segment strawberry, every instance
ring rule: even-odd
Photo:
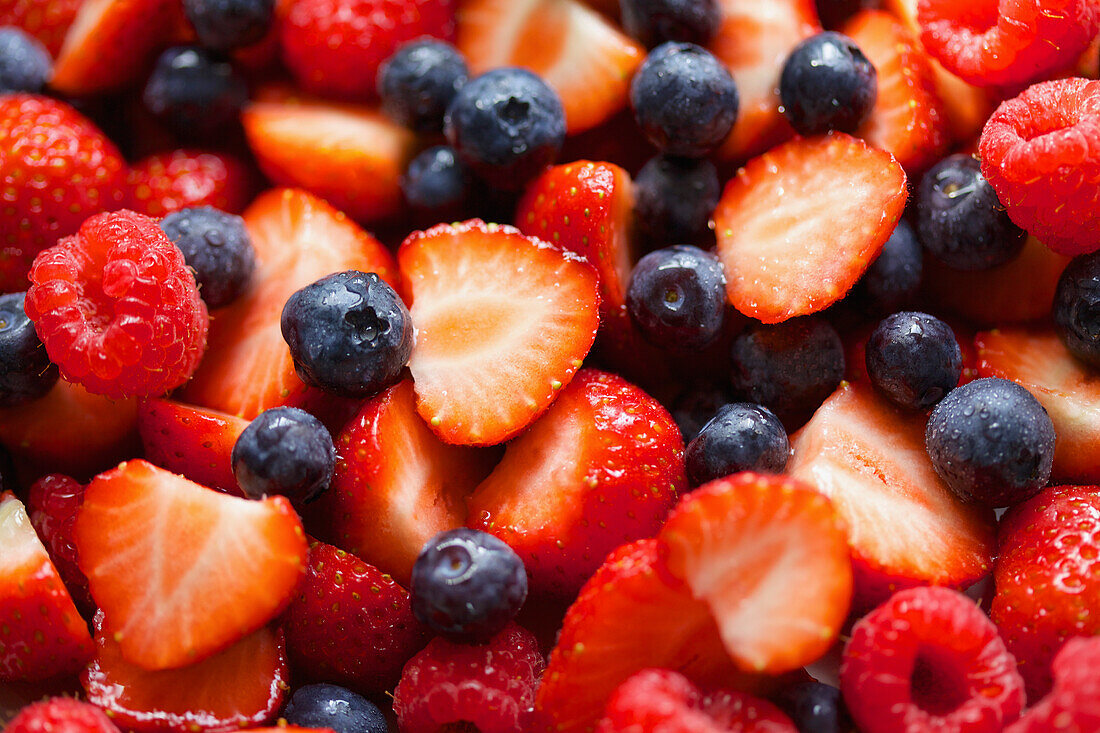
[[[46,731],[53,731],[57,733],[119,733],[119,729],[102,710],[88,703],[69,697],[51,697],[25,707],[5,728],[6,733],[42,733]]]
[[[251,420],[263,410],[304,398],[309,392],[295,373],[292,358],[280,330],[280,314],[287,299],[299,289],[331,273],[351,269],[377,273],[393,286],[398,283],[392,257],[380,243],[322,200],[301,190],[277,189],[259,196],[243,215],[258,260],[249,291],[226,308],[216,311],[211,323],[206,356],[192,380],[183,388],[181,400]]]
[[[414,151],[415,139],[411,132],[391,121],[379,111],[370,107],[325,101],[303,97],[283,88],[272,87],[261,91],[242,113],[242,123],[251,149],[264,173],[277,184],[300,186],[327,200],[356,220],[373,221],[392,216],[401,210],[402,200],[399,181]]]
[[[616,375],[583,368],[543,417],[507,447],[502,461],[468,499],[469,527],[494,534],[511,546],[523,560],[534,592],[571,598],[598,567],[606,555],[618,545],[655,534],[680,492],[686,488],[682,438],[669,413],[654,399]]]
[[[832,133],[826,136],[792,140],[752,160],[727,184],[714,214],[718,251],[726,272],[728,298],[738,311],[768,324],[822,310],[842,298],[876,257],[898,222],[906,202],[906,173],[892,156],[844,133]]]
[[[487,224],[477,219],[454,225],[441,225],[410,235],[399,248],[398,263],[411,293],[411,316],[419,331],[409,364],[416,388],[418,412],[445,442],[492,446],[517,435],[544,412],[574,375],[593,344],[598,324],[598,273],[585,259],[556,245],[525,236],[513,227]]]
[[[540,75],[560,95],[564,108],[568,133],[573,134],[595,127],[627,104],[631,76],[644,59],[645,50],[593,10],[577,0],[466,0],[459,9],[455,44],[467,59],[473,75],[502,66],[523,66]]]
[[[251,175],[244,163],[229,154],[187,149],[178,149],[151,155],[132,165],[127,180],[130,194],[130,207],[149,216],[159,218],[176,211],[191,207],[209,206],[234,214],[239,213],[249,202],[251,195]]]
[[[413,383],[407,379],[366,402],[358,413],[335,438],[338,460],[330,489],[306,509],[307,527],[319,537],[350,552],[407,584],[415,561],[424,544],[438,532],[463,526],[466,514],[463,500],[491,470],[496,453],[443,444],[417,413]]]
[[[201,485],[241,496],[231,463],[231,453],[236,440],[249,422],[234,416],[165,399],[153,399],[142,402],[138,414],[138,427],[147,460],[160,467],[183,476]]]
[[[79,610],[91,616],[94,612],[95,607],[89,593],[87,579],[79,568],[77,553],[73,539],[73,526],[83,500],[84,486],[68,476],[61,474],[49,474],[40,478],[32,484],[28,492],[26,509],[35,531],[47,550],[51,560]]]
[[[993,513],[962,503],[936,474],[924,446],[924,416],[901,411],[873,392],[868,384],[844,384],[820,407],[808,424],[792,437],[793,454],[786,473],[804,481],[830,498],[847,530],[855,574],[855,609],[865,609],[883,600],[898,588],[927,584],[967,588],[989,571],[994,551]]]
[[[11,492],[0,493],[0,631],[0,682],[39,681],[78,671],[91,656],[93,651],[88,630],[30,521],[23,505]]]
[[[254,501],[214,492],[141,460],[132,460],[96,477],[87,487],[74,532],[81,568],[87,575],[92,596],[106,615],[106,625],[122,656],[128,661],[150,671],[190,665],[222,650],[268,622],[288,603],[305,564],[307,546],[299,518],[283,496]]]
[[[52,56],[56,57],[69,27],[73,21],[83,0],[3,0],[0,4],[0,26],[14,26],[19,27],[43,43]]]

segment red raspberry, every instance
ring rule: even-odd
[[[977,86],[998,86],[1021,85],[1050,76],[1051,72],[1070,67],[1087,48],[1100,27],[1100,5],[1091,0],[918,0],[918,20],[922,30],[921,39],[926,49],[951,72]]]
[[[1100,637],[1085,638],[1079,637],[1067,642],[1053,661],[1054,683],[1053,691],[1034,705],[1020,720],[1006,729],[1005,733],[1090,733],[1100,730],[1100,676],[1096,673],[1100,665]]]
[[[317,93],[350,98],[369,98],[375,95],[375,83],[378,67],[404,42],[423,36],[432,36],[450,41],[454,31],[453,0],[289,0],[282,14],[281,37],[284,61],[304,88]]]
[[[33,284],[26,296],[25,307],[52,361],[57,363],[65,379],[81,384],[90,392],[114,398],[159,395],[185,382],[197,367],[205,347],[209,318],[194,277],[178,248],[169,241],[154,219],[125,210],[89,218],[75,235],[63,239],[36,257],[30,275]]]
[[[1034,85],[1015,98],[1003,102],[986,123],[979,142],[983,173],[994,188],[1012,220],[1056,252],[1071,255],[1083,254],[1100,248],[1100,82],[1083,79],[1061,79]]]
[[[955,591],[938,587],[920,587],[900,591],[857,623],[844,650],[840,673],[841,690],[854,720],[865,733],[922,733],[933,730],[943,733],[996,733],[1019,716],[1025,699],[1023,682],[994,625],[971,599]]]
[[[523,733],[530,730],[536,689],[545,664],[534,636],[528,631],[511,623],[485,645],[468,645],[452,643],[440,637],[434,639],[406,665],[395,691],[393,705],[402,733],[437,733],[451,723],[465,722],[473,725],[481,733]]]
[[[55,697],[27,706],[4,729],[5,733],[120,733],[118,729],[100,708],[69,697]]]
[[[636,673],[621,684],[609,700],[605,714],[596,729],[596,733],[672,733],[676,731],[691,731],[695,733],[727,733],[732,730],[741,733],[798,733],[792,721],[772,704],[743,693],[723,691],[705,695],[684,676],[671,670],[647,669]]]
[[[235,158],[226,154],[182,149],[151,155],[135,163],[130,170],[128,180],[130,203],[134,209],[149,216],[160,218],[170,213],[189,207],[209,206],[238,215],[248,203],[251,192],[250,175],[245,165]]]
[[[84,486],[74,479],[64,474],[48,474],[38,479],[29,489],[27,509],[31,522],[74,601],[82,611],[92,611],[95,607],[89,592],[87,578],[79,568],[77,551],[73,539],[73,526],[78,510],[83,502]]]

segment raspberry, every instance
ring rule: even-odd
[[[102,710],[92,705],[75,699],[64,697],[56,697],[39,702],[24,708],[4,729],[5,733],[119,733],[119,729],[111,721]]]
[[[1100,664],[1100,638],[1090,638],[1079,637],[1068,641],[1055,658],[1053,665],[1054,687],[1051,693],[1037,702],[1020,720],[1006,729],[1005,733],[1082,733],[1100,730],[1100,677],[1096,672]]]
[[[1015,98],[1003,102],[986,123],[979,142],[983,174],[994,188],[1012,220],[1056,252],[1071,255],[1087,253],[1100,248],[1100,82],[1076,78],[1050,81],[1034,85]]]
[[[844,650],[840,673],[841,688],[853,718],[865,733],[921,733],[932,730],[944,733],[996,733],[1019,716],[1024,703],[1024,687],[1014,659],[998,636],[996,628],[972,600],[955,591],[938,587],[918,587],[899,592],[856,624]]]
[[[1072,65],[1086,49],[1100,27],[1100,6],[1093,0],[971,0],[965,3],[954,0],[918,0],[918,19],[922,29],[921,39],[926,49],[950,71],[974,85],[983,86],[1026,84]]]
[[[395,691],[393,707],[402,733],[436,733],[452,723],[469,723],[482,733],[521,733],[532,729],[532,713],[537,685],[545,664],[534,635],[512,623],[483,646],[456,644],[439,637],[434,639],[406,665]]]
[[[90,392],[114,398],[162,394],[186,381],[195,370],[205,348],[209,319],[192,273],[187,267],[182,254],[167,238],[155,220],[132,211],[125,210],[90,217],[75,235],[63,239],[36,257],[30,276],[33,283],[24,303],[52,361],[58,364],[64,379],[81,384]]]
[[[32,524],[46,548],[62,580],[80,609],[89,611],[95,608],[89,592],[87,579],[78,566],[78,554],[73,541],[73,525],[79,508],[83,502],[84,486],[69,476],[62,474],[48,474],[38,479],[29,489],[27,509]]]
[[[189,207],[210,206],[229,213],[238,214],[248,202],[252,184],[247,167],[238,159],[226,154],[184,149],[179,149],[148,156],[133,165],[128,176],[130,204],[134,209],[149,216],[160,217]]]

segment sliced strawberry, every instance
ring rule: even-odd
[[[243,215],[258,259],[251,290],[226,308],[216,311],[211,323],[206,354],[192,380],[183,388],[182,400],[250,420],[267,408],[290,403],[308,393],[305,384],[298,378],[280,328],[281,311],[287,299],[298,290],[327,275],[349,269],[374,272],[392,285],[399,284],[392,256],[380,243],[327,203],[304,191],[293,189],[276,189],[259,196]]]
[[[474,75],[503,65],[526,67],[542,76],[560,95],[564,107],[568,132],[572,134],[594,127],[611,116],[627,103],[631,75],[645,57],[645,50],[596,12],[577,0],[469,0],[461,5],[458,14],[456,45],[466,58]]]
[[[445,442],[492,446],[515,436],[544,412],[574,375],[593,343],[598,325],[598,274],[586,260],[553,244],[525,236],[512,227],[487,224],[477,219],[454,225],[441,225],[408,236],[398,252],[399,266],[411,292],[411,316],[419,331],[409,366],[415,382],[419,412]]]
[[[439,532],[464,526],[465,514],[464,499],[490,471],[498,453],[441,443],[417,413],[413,383],[407,379],[366,402],[335,440],[338,459],[331,487],[306,509],[306,525],[314,535],[352,553],[408,585],[414,561],[426,542]]]
[[[282,632],[265,626],[211,657],[184,668],[160,671],[148,671],[127,661],[119,645],[105,629],[103,613],[96,616],[96,657],[80,677],[88,701],[104,709],[115,723],[123,729],[143,733],[165,732],[190,733],[200,729],[209,733],[227,733],[273,721],[288,688],[288,672]]]
[[[359,221],[374,221],[391,216],[400,211],[402,203],[399,181],[414,151],[415,137],[409,130],[398,125],[373,108],[327,101],[297,95],[284,88],[262,89],[242,113],[242,123],[251,149],[264,173],[277,184],[303,187]]]
[[[231,453],[236,440],[249,422],[234,416],[165,399],[153,399],[142,403],[138,417],[138,426],[147,459],[152,463],[204,486],[239,495],[240,491],[231,464]]]
[[[855,608],[864,609],[876,605],[897,589],[926,583],[966,589],[989,571],[995,547],[993,512],[963,504],[937,476],[925,449],[923,415],[906,413],[877,396],[868,385],[844,384],[826,401],[809,422],[792,439],[793,454],[787,470],[790,476],[803,480],[830,498],[846,528],[852,549],[856,588]]]
[[[83,0],[0,0],[0,26],[17,26],[43,43],[52,56],[56,57],[61,47],[67,31],[76,15]]]
[[[843,297],[877,256],[898,222],[906,203],[906,173],[891,155],[843,133],[832,133],[827,136],[792,140],[752,160],[727,184],[714,215],[719,254],[727,276],[727,291],[731,304],[741,312],[769,324],[822,310]]]
[[[286,606],[304,568],[308,549],[300,521],[284,496],[255,501],[219,494],[141,460],[132,460],[95,478],[87,487],[74,532],[81,568],[88,577],[90,589],[122,654],[129,661],[151,671],[190,665],[219,651],[262,626]]]
[[[30,681],[35,682],[78,671],[92,656],[93,648],[88,630],[30,521],[23,505],[10,491],[0,495],[0,682]]]

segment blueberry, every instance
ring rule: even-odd
[[[844,704],[840,690],[830,685],[815,681],[807,681],[786,688],[777,694],[775,701],[778,706],[793,722],[799,733],[847,733],[854,730],[854,725]]]
[[[15,92],[23,92],[36,93],[42,90],[52,73],[52,61],[49,53],[42,43],[19,28],[10,26],[0,27],[0,93]]]
[[[444,120],[444,131],[448,142],[475,173],[498,187],[511,190],[520,188],[533,176],[555,160],[563,143],[566,130],[564,110],[559,95],[536,74],[524,69],[505,67],[489,71],[471,80],[460,89],[447,109]]]
[[[374,273],[346,271],[328,276],[294,293],[284,306],[281,318],[282,334],[289,346],[297,374],[305,382],[324,390],[348,397],[367,397],[379,392],[397,381],[410,356],[413,344],[413,326],[409,312],[398,294]]]
[[[695,44],[667,42],[651,51],[632,80],[630,98],[636,122],[647,138],[663,152],[673,155],[695,158],[704,157],[725,140],[737,119],[739,100],[737,87],[727,68],[707,50]]]
[[[748,401],[768,407],[784,420],[805,415],[817,408],[838,386],[844,374],[845,362],[843,345],[835,329],[825,319],[809,316],[774,325],[753,324],[734,340],[732,347],[732,383],[736,392]]]
[[[528,589],[527,575],[522,560],[507,544],[492,535],[475,530],[462,528],[438,533],[427,543],[417,558],[412,571],[411,592],[412,610],[418,619],[437,633],[452,641],[463,643],[479,643],[488,641],[513,619],[525,601]]]
[[[293,693],[282,714],[289,725],[303,728],[330,729],[337,733],[388,733],[388,725],[384,714],[376,705],[360,695],[337,685],[320,683],[307,685],[299,688]]]
[[[732,390],[728,385],[705,381],[700,381],[689,386],[677,395],[669,407],[669,412],[680,429],[684,442],[688,443],[698,435],[704,425],[712,419],[720,408],[733,400]]]
[[[958,384],[962,369],[962,353],[953,331],[946,323],[928,314],[917,312],[899,312],[885,318],[876,327],[867,342],[865,356],[866,365],[872,385],[896,404],[910,409],[926,409],[937,403]]]
[[[1075,357],[1095,367],[1100,367],[1100,254],[1089,254],[1074,258],[1065,269],[1059,279],[1053,305],[1053,316],[1058,333],[1066,347]]]
[[[880,313],[892,312],[909,303],[916,295],[920,287],[923,269],[923,253],[919,242],[911,226],[904,220],[900,220],[878,256],[858,282],[854,295],[870,311]]]
[[[688,477],[694,487],[718,478],[742,471],[753,471],[767,473],[781,473],[785,468],[790,455],[790,447],[786,430],[776,415],[763,406],[747,403],[725,404],[686,447],[685,458]]]
[[[917,196],[917,231],[924,248],[944,264],[956,270],[971,271],[989,269],[1008,262],[1018,255],[1026,239],[1026,233],[1011,221],[992,187],[981,173],[979,161],[971,156],[957,153],[946,158],[931,168],[922,178]]]
[[[801,135],[813,135],[835,130],[852,133],[857,130],[873,109],[877,96],[877,74],[875,68],[855,43],[848,36],[827,30],[805,39],[794,48],[786,59],[781,73],[779,88],[783,113],[794,129]]]
[[[275,0],[183,0],[183,9],[195,32],[200,44],[211,49],[226,51],[250,45],[263,39],[272,26],[274,18]]]
[[[412,210],[437,222],[458,219],[465,208],[471,188],[470,176],[452,147],[440,145],[428,148],[416,156],[410,163],[401,181],[401,188],[405,199]]]
[[[1055,431],[1047,412],[1031,393],[1017,383],[997,378],[983,378],[954,389],[933,410],[926,427],[926,447],[936,471],[954,492],[964,499],[993,507],[1011,506],[1027,499],[1042,489],[1050,476],[1055,442]]]
[[[231,463],[240,488],[250,498],[257,499],[272,495],[284,495],[298,508],[321,494],[330,484],[335,464],[335,448],[330,434],[323,424],[314,416],[298,408],[278,407],[264,411],[249,423],[238,438],[231,452]]]
[[[721,18],[717,0],[620,0],[621,20],[627,33],[649,48],[667,41],[687,42],[706,46],[717,31]]]
[[[191,46],[169,48],[160,55],[144,89],[143,100],[147,109],[180,136],[189,139],[210,139],[224,136],[227,127],[237,124],[240,110],[247,98],[247,85],[229,63],[207,49]]]
[[[627,311],[645,339],[658,346],[678,350],[699,350],[712,343],[720,333],[725,322],[725,279],[722,267],[715,255],[692,246],[678,245],[648,253],[636,264],[629,281],[626,297]]]
[[[210,309],[226,306],[244,292],[249,285],[255,266],[255,254],[242,218],[211,207],[200,207],[181,210],[167,215],[159,223],[168,237],[183,253],[186,263],[194,272],[203,299]]]
[[[24,292],[0,295],[0,406],[4,407],[24,404],[43,396],[54,386],[59,376],[58,368],[51,363],[44,347],[35,330],[34,324],[24,313]]]
[[[442,132],[445,111],[459,90],[466,83],[469,73],[467,65],[461,54],[451,45],[443,41],[428,38],[403,45],[378,69],[377,86],[383,110],[392,120],[421,132]]]
[[[635,180],[635,219],[640,236],[650,245],[660,247],[672,243],[698,244],[714,237],[707,225],[720,197],[721,187],[715,165],[707,159],[689,159],[658,155],[648,161],[640,170]]]

